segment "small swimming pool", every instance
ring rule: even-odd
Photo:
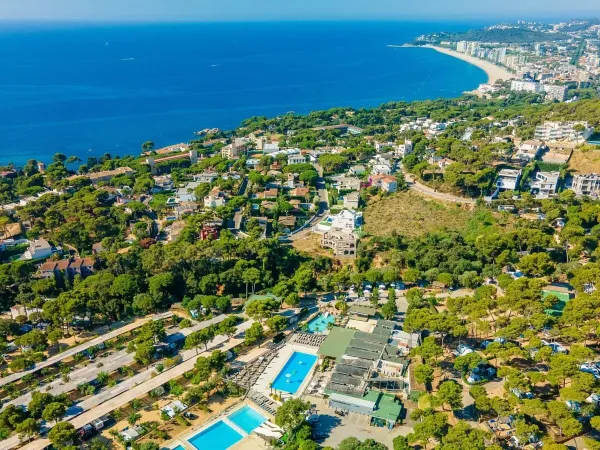
[[[183,446],[179,445],[178,446],[172,449],[173,450],[185,450],[185,448]]]
[[[308,326],[307,331],[310,333],[322,333],[326,331],[329,323],[335,323],[335,317],[330,314],[324,315],[326,314],[320,314],[308,322]]]
[[[250,434],[267,420],[263,415],[258,412],[253,408],[247,405],[246,405],[229,415],[228,419],[237,426],[248,434]]]
[[[294,352],[290,357],[275,379],[272,384],[272,388],[276,390],[286,392],[292,394],[296,393],[313,367],[317,359],[317,355],[308,354],[300,352]]]
[[[245,438],[233,428],[221,420],[220,420],[188,439],[189,443],[198,450],[225,450]]]

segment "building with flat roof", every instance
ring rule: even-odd
[[[536,195],[540,198],[547,198],[556,194],[558,185],[560,178],[560,172],[540,172],[535,173],[535,180],[531,184],[531,192]]]
[[[504,190],[516,190],[519,184],[521,178],[522,172],[521,170],[509,169],[503,169],[498,173],[498,177],[496,183],[497,188]]]
[[[597,195],[600,191],[600,175],[593,173],[587,174],[578,174],[574,175],[572,183],[572,190],[578,195]]]
[[[555,122],[547,121],[542,125],[537,126],[535,132],[535,139],[546,141],[574,141],[579,142],[584,141],[590,138],[594,131],[594,128],[589,126],[587,122],[582,121],[560,122]]]

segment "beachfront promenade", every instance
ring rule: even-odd
[[[198,353],[194,349],[181,352],[183,362],[154,376],[155,369],[151,368],[87,400],[76,405],[78,411],[74,411],[71,407],[71,415],[66,418],[77,429],[88,423],[105,415],[137,398],[141,397],[156,388],[183,375],[184,373],[193,369],[196,361],[200,356],[208,357],[213,350],[218,349],[225,352],[242,343],[244,339],[240,335],[246,331],[255,321],[248,320],[237,327],[235,336],[231,339],[225,336],[218,336],[210,343],[205,351]],[[33,441],[20,448],[24,450],[42,450],[50,445],[50,440],[45,438]],[[20,443],[19,437],[15,436],[0,442],[0,447],[4,450],[11,450],[19,447]]]
[[[36,364],[33,369],[28,370],[12,374],[6,377],[0,378],[0,387],[20,379],[25,376],[36,372],[46,367],[50,366],[76,354],[84,351],[123,334],[135,330],[151,320],[163,320],[173,316],[173,312],[165,312],[133,322],[90,340],[80,345],[68,349],[46,360]]]

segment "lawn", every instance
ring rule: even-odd
[[[436,230],[444,228],[450,230],[462,230],[475,214],[464,207],[452,204],[446,204],[425,198],[415,193],[409,191],[395,194],[389,197],[371,200],[364,213],[365,223],[364,229],[368,234],[381,236],[388,235],[393,231],[408,236],[417,236]]]

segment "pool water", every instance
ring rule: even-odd
[[[229,420],[236,425],[241,429],[247,433],[250,434],[257,428],[264,423],[267,419],[253,408],[247,405],[246,405],[241,408],[230,415],[228,417]]]
[[[311,370],[317,360],[317,356],[300,352],[294,352],[290,357],[275,379],[272,384],[272,388],[276,390],[286,392],[294,395],[298,390]]]
[[[172,449],[173,450],[185,450],[185,448],[183,446],[179,445],[178,446]]]
[[[189,443],[198,450],[225,450],[243,439],[243,436],[230,426],[221,420],[188,439]]]
[[[308,333],[322,333],[326,331],[329,323],[335,323],[335,317],[330,314],[326,316],[323,314],[319,314],[318,316],[308,322]]]

